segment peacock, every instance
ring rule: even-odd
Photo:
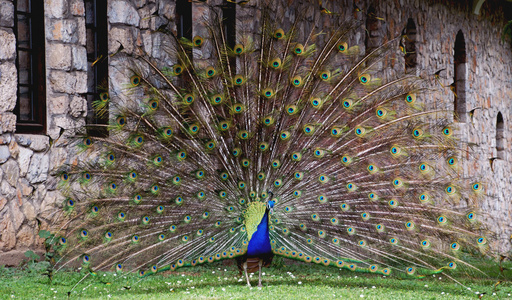
[[[126,62],[128,75],[122,95],[101,94],[94,106],[96,110],[109,115],[108,134],[93,136],[84,131],[74,139],[81,158],[61,166],[58,173],[59,187],[66,198],[61,208],[54,236],[55,270],[78,266],[89,271],[137,272],[142,277],[159,272],[235,258],[250,287],[248,272],[258,271],[261,286],[261,268],[270,264],[274,256],[350,270],[385,275],[404,273],[416,278],[443,272],[447,277],[454,268],[478,271],[465,257],[492,254],[490,237],[476,207],[479,197],[485,197],[484,184],[477,179],[463,177],[462,160],[466,157],[452,112],[422,103],[433,90],[432,79],[394,70],[391,65],[399,63],[399,46],[406,37],[400,36],[384,42],[376,48],[364,48],[355,43],[357,35],[365,34],[361,23],[353,18],[362,11],[353,11],[346,20],[339,14],[310,3],[285,10],[272,2],[243,3],[245,9],[253,9],[256,23],[237,23],[236,41],[230,42],[224,26],[220,7],[201,1],[193,4],[204,8],[204,35],[186,39],[169,28],[158,32],[167,36],[160,48],[169,58],[158,61],[139,48],[136,55],[116,54]],[[285,15],[294,21],[289,24],[283,21]]]

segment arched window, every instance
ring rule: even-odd
[[[505,141],[504,132],[504,121],[501,112],[498,112],[496,124],[496,145],[497,155],[496,155],[498,159],[504,159],[504,139]]]
[[[44,1],[32,0],[14,0],[15,12],[15,17],[14,32],[16,36],[16,65],[18,72],[18,79],[17,102],[14,111],[17,116],[16,132],[21,133],[31,133],[44,134],[46,130],[46,83],[45,50],[44,4]]]
[[[381,34],[379,30],[380,28],[380,21],[376,14],[376,9],[372,6],[370,6],[367,11],[366,28],[366,37],[365,41],[366,55],[372,51],[376,48],[380,46],[382,41]]]
[[[454,80],[450,87],[454,94],[454,104],[455,120],[464,123],[466,122],[466,53],[464,35],[460,29],[456,37],[454,51]]]
[[[412,18],[409,18],[405,29],[405,36],[403,39],[405,55],[405,68],[406,72],[415,70],[417,63],[416,40],[417,40],[416,35],[417,32],[415,23]]]
[[[86,94],[88,109],[86,123],[91,125],[108,124],[109,111],[99,114],[93,109],[93,103],[103,97],[108,97],[108,47],[107,24],[107,1],[97,0],[85,0],[86,45],[88,66],[88,89]],[[95,136],[104,136],[108,134],[106,126],[92,126],[87,128],[88,134]]]

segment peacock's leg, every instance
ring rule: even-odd
[[[263,260],[261,259],[260,258],[258,262],[259,272],[259,280],[258,287],[262,287],[261,278],[261,274],[262,270]]]
[[[247,271],[247,262],[244,262],[243,267],[247,282],[247,286],[251,287],[249,286],[251,286],[249,279],[249,277]]]

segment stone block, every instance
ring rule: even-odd
[[[13,159],[17,159],[18,158],[19,150],[19,146],[14,139],[13,139],[9,145],[9,150]]]
[[[41,207],[45,208],[47,206],[40,206],[40,204],[46,197],[47,193],[50,189],[47,185],[43,184],[39,184],[34,186],[35,187],[35,191],[33,192],[32,203],[36,208],[36,211],[40,211]],[[56,191],[56,193],[61,194],[61,191]],[[51,176],[50,178],[56,178],[52,176]]]
[[[118,0],[109,1],[108,13],[109,21],[112,24],[124,24],[129,25],[138,26],[140,21],[140,17],[137,11],[134,6],[130,3],[125,1]]]
[[[84,16],[85,14],[84,1],[82,0],[72,0],[69,7],[71,14],[75,16]]]
[[[13,27],[14,25],[14,6],[12,2],[10,1],[1,0],[0,3],[0,26],[7,27]]]
[[[50,127],[47,131],[48,136],[49,134],[54,140],[59,136],[61,129],[64,129],[67,135],[74,134],[78,131],[77,130],[83,126],[82,122],[83,118],[75,119],[68,115],[61,115],[53,118],[52,123]],[[66,138],[61,138],[58,143],[65,142]]]
[[[150,14],[150,11],[148,6],[141,8],[138,11],[138,13],[141,18],[139,29],[148,29],[152,18]]]
[[[69,124],[68,119],[68,115],[60,115],[56,116],[53,116],[50,126],[47,129],[47,134],[50,138],[54,140],[54,141],[59,138],[62,129],[68,128]]]
[[[20,178],[17,189],[21,192],[22,195],[26,197],[30,195],[34,189],[30,184],[25,178]]]
[[[23,207],[22,205],[22,210],[25,216],[28,221],[34,221],[36,217],[35,209],[33,205],[29,202],[24,202]]]
[[[128,28],[120,27],[112,27],[109,33],[109,55],[117,52],[121,43],[124,47],[123,52],[130,54],[134,51],[134,39],[132,31]]]
[[[135,0],[133,1],[136,7],[139,8],[140,8],[146,5],[147,3],[147,1],[145,0]]]
[[[6,145],[10,143],[12,139],[12,135],[8,134],[2,134],[4,135],[0,135],[0,145]],[[1,121],[1,117],[0,119]]]
[[[109,72],[109,83],[111,87],[109,94],[113,101],[118,101],[119,97],[124,95],[123,94],[127,90],[123,88],[127,83],[130,77],[129,73],[126,70],[126,66],[123,61],[117,59],[113,59],[110,65]]]
[[[27,248],[33,245],[35,237],[37,236],[37,233],[34,228],[31,227],[27,224],[26,224],[22,226],[22,227],[18,232],[16,236],[17,240],[16,248]]]
[[[28,147],[29,146],[32,144],[32,140],[30,139],[30,135],[29,135],[17,134],[19,135],[15,135],[15,138],[16,142],[22,146]]]
[[[61,166],[65,163],[67,162],[68,157],[73,155],[75,151],[71,151],[71,149],[62,147],[64,148],[56,148],[52,151],[51,152],[50,159],[50,163],[49,167],[51,172],[55,171]]]
[[[6,180],[3,180],[0,184],[0,195],[4,196],[9,200],[13,198],[14,197],[16,193],[16,189],[11,186]]]
[[[17,181],[19,180],[19,176],[20,172],[19,167],[16,161],[12,159],[10,159],[2,165],[2,168],[4,172],[4,178],[12,187],[16,187]]]
[[[18,201],[14,201],[10,200],[9,206],[11,213],[13,223],[13,227],[15,231],[19,230],[19,229],[22,225],[25,219],[25,215],[22,212],[20,208],[21,206]]]
[[[12,30],[2,30],[4,29],[0,30],[0,41],[2,41],[0,44],[0,60],[6,60],[13,59],[15,58],[16,46],[15,36]]]
[[[67,43],[76,43],[79,41],[77,20],[71,19],[59,19],[57,20],[50,20],[48,26],[46,26],[46,34],[49,39],[55,41],[61,41]]]
[[[166,2],[162,1],[160,2],[159,3],[159,14],[165,16],[166,19],[170,20],[174,20],[175,16],[175,3],[173,2]]]
[[[141,32],[141,37],[144,50],[147,53],[152,53],[153,39],[153,35],[150,30],[146,30]],[[155,37],[156,39],[156,34]]]
[[[26,178],[33,184],[42,182],[47,179],[48,175],[49,163],[49,155],[42,153],[34,153],[31,160]]]
[[[50,112],[54,115],[65,114],[68,112],[69,100],[69,96],[67,95],[61,95],[59,96],[55,96],[51,97],[51,101],[50,99],[47,104]]]
[[[17,71],[14,63],[9,62],[5,62],[0,65],[0,113],[5,112],[12,111],[16,105],[17,83]],[[3,41],[1,36],[0,39],[1,43],[0,42],[0,47],[2,47]],[[2,50],[0,48],[0,54]]]
[[[41,135],[25,135],[31,139],[30,148],[31,149],[35,151],[42,151],[47,149],[49,145],[49,139],[47,136]],[[20,145],[22,144],[17,140]]]
[[[7,145],[1,145],[0,148],[0,164],[2,164],[6,162],[10,157],[10,153],[9,148]]]
[[[0,212],[1,212],[7,203],[7,199],[5,198],[0,198]]]
[[[87,103],[85,98],[76,96],[72,96],[72,98],[70,104],[70,112],[72,116],[76,118],[81,116],[84,117],[87,115]]]
[[[71,70],[71,46],[69,45],[57,43],[47,45],[47,63],[49,68],[61,70]]]
[[[153,16],[148,20],[149,22],[149,30],[150,28],[153,32],[154,31],[161,27],[159,26],[166,25],[169,21],[163,17],[159,15],[157,17]],[[173,28],[175,31],[175,26],[174,24],[172,25],[170,24],[166,27],[169,27],[169,29]],[[151,12],[152,15],[155,12]],[[142,26],[140,27],[143,28]],[[142,25],[142,21],[141,24]]]
[[[16,116],[12,113],[0,113],[0,134],[7,132],[13,132],[15,131],[16,121]],[[0,141],[1,143],[1,138]]]
[[[0,250],[2,251],[6,251],[10,250],[14,248],[16,244],[16,235],[15,230],[11,221],[9,217],[5,217],[1,219],[0,220]]]
[[[87,71],[87,55],[86,48],[82,46],[73,46],[72,49],[73,69],[79,70],[82,71]]]
[[[72,72],[73,73],[57,70],[51,70],[50,72],[49,81],[50,85],[53,89],[54,92],[71,94],[78,93],[82,93],[85,91],[80,91],[76,88],[82,84],[86,85],[86,83],[79,83],[77,78],[76,73]]]
[[[75,94],[83,94],[87,92],[88,91],[87,86],[87,72],[81,71],[77,71],[76,74],[77,82]]]
[[[45,15],[51,18],[61,18],[65,17],[68,11],[68,0],[45,0]]]
[[[84,46],[86,46],[86,31],[85,22],[85,18],[80,18],[77,20],[78,26],[78,41],[79,45]]]

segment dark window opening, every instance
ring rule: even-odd
[[[176,19],[177,38],[184,38],[192,42],[192,2],[188,0],[176,0]],[[191,82],[189,73],[189,69],[181,74],[177,79],[180,83],[180,85],[186,87],[187,89],[191,89]],[[178,61],[178,63],[183,63],[186,65],[193,63],[193,54],[191,48],[185,48],[185,53],[189,60],[182,62]],[[188,110],[184,110],[181,115],[184,121],[191,117],[191,114]],[[181,59],[187,60],[187,58],[181,56],[180,54]]]
[[[87,99],[88,111],[86,121],[87,125],[100,125],[98,126],[87,126],[87,133],[96,136],[104,136],[108,134],[107,127],[102,125],[108,124],[108,108],[99,110],[95,110],[93,105],[95,101],[101,101],[101,99],[108,99],[108,47],[107,24],[107,1],[99,0],[85,0],[86,38],[86,43],[88,66],[88,90],[86,95]]]
[[[504,159],[504,149],[505,151],[504,144],[504,139],[505,141],[504,132],[504,121],[501,112],[498,112],[496,126],[496,142],[497,158],[500,159]]]
[[[370,6],[367,11],[366,28],[366,37],[365,42],[366,54],[368,54],[380,46],[382,41],[381,37],[380,28],[380,22],[379,17],[377,17],[375,8],[372,6]]]
[[[236,7],[234,3],[228,2],[226,1],[222,9],[223,15],[223,21],[222,23],[224,28],[224,32],[226,37],[226,41],[229,47],[233,48],[236,43]]]
[[[224,1],[224,5],[222,9],[222,21],[226,42],[229,48],[233,49],[236,44],[236,4],[230,2]],[[232,72],[236,73],[236,59],[233,55],[229,59],[230,68]]]
[[[459,30],[457,34],[455,42],[454,55],[454,80],[450,87],[453,92],[454,96],[454,104],[455,120],[464,123],[466,122],[466,57],[465,42],[463,33]]]
[[[46,130],[46,88],[45,83],[46,79],[45,56],[44,1],[33,0],[14,0],[15,14],[14,32],[16,36],[16,48],[17,54],[16,61],[16,65],[18,72],[18,78],[17,101],[14,111],[17,117],[16,133],[27,133],[44,134]]]
[[[176,17],[177,23],[176,21],[177,33],[178,37],[183,37],[189,40],[192,40],[192,5],[191,1],[185,0],[177,0],[176,5]]]
[[[187,0],[176,0],[176,18],[177,38],[184,38],[192,42],[192,3]],[[185,64],[192,63],[193,59],[192,50],[191,48],[186,48],[185,51],[187,56],[190,61],[189,62],[185,61]],[[180,76],[181,80],[185,80],[186,74],[184,76]]]
[[[405,56],[405,67],[406,73],[415,69],[417,65],[417,61],[416,42],[417,38],[416,36],[417,32],[415,24],[412,18],[409,18],[405,29],[405,37],[403,37],[403,44]]]

